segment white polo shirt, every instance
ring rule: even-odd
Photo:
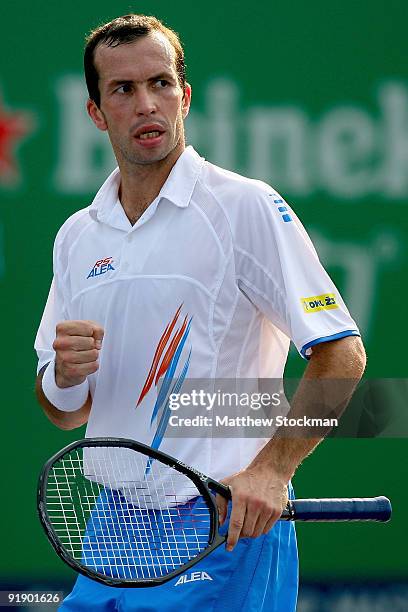
[[[54,279],[35,343],[40,369],[55,356],[52,348],[56,325],[61,320],[94,320],[105,329],[98,372],[88,378],[93,401],[86,436],[113,436],[131,438],[153,445],[216,478],[222,478],[246,466],[266,441],[258,438],[216,440],[209,438],[174,439],[165,436],[165,398],[176,383],[182,389],[184,378],[211,379],[282,378],[291,338],[301,354],[306,357],[316,343],[359,333],[338,291],[321,265],[311,242],[295,213],[275,190],[263,182],[246,178],[217,167],[201,158],[192,147],[187,147],[173,168],[159,195],[132,227],[118,199],[119,169],[114,170],[98,192],[91,206],[77,212],[64,223],[56,238],[54,250]]]

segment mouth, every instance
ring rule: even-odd
[[[160,124],[151,124],[142,126],[135,131],[134,136],[135,140],[143,147],[151,147],[155,146],[161,142],[165,131]]]
[[[145,140],[157,138],[163,133],[157,130],[153,131],[150,131],[141,133],[137,138],[141,140]]]

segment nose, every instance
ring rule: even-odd
[[[154,93],[150,91],[148,87],[139,87],[134,95],[134,107],[136,115],[151,115],[157,111],[157,103],[155,99]]]

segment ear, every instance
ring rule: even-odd
[[[86,105],[87,111],[92,120],[98,129],[105,132],[108,128],[104,115],[100,109],[92,99],[88,99]]]
[[[183,118],[184,120],[187,116],[190,108],[192,91],[190,83],[186,83],[185,86],[185,90],[182,102],[182,112]]]

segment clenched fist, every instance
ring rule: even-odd
[[[101,348],[104,331],[102,327],[93,321],[80,320],[78,321],[64,321],[58,324],[56,328],[56,337],[53,344],[53,347],[56,353],[55,364],[55,379],[58,387],[63,388],[74,386],[84,382],[87,376],[97,371],[99,352]]]

